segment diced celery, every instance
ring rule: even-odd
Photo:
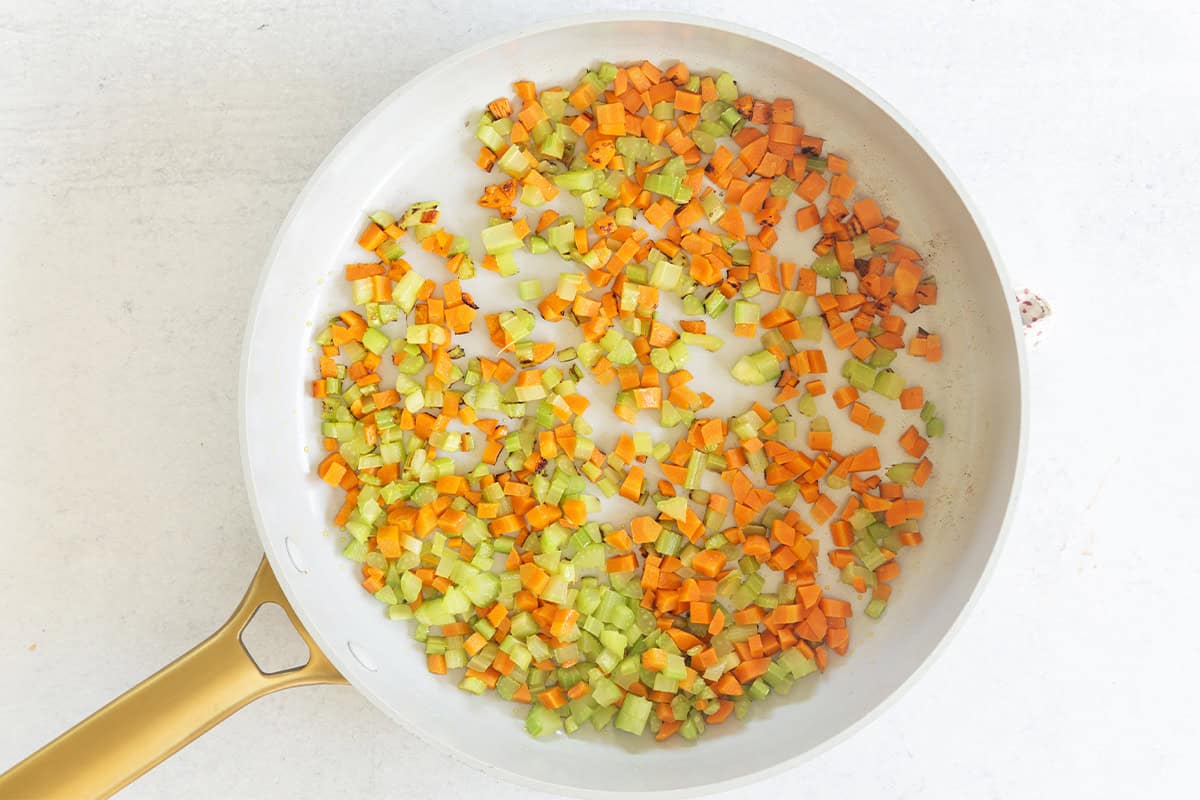
[[[902,485],[906,485],[910,483],[918,465],[915,463],[907,462],[893,465],[886,470],[886,475],[889,481]]]
[[[864,530],[875,523],[875,518],[873,513],[863,508],[859,508],[850,516],[849,521],[855,530]]]
[[[397,306],[406,313],[411,312],[416,302],[418,293],[424,282],[424,278],[415,268],[402,276],[393,289],[393,299]]]
[[[592,715],[591,720],[594,729],[598,731],[603,730],[612,720],[617,713],[617,709],[611,706],[598,708]]]
[[[574,233],[575,227],[573,219],[568,218],[554,224],[545,230],[545,237],[551,248],[564,255],[571,251],[574,246]]]
[[[590,169],[584,169],[565,172],[554,176],[553,183],[560,188],[576,194],[592,190],[597,185],[601,172]]]
[[[514,178],[522,178],[531,171],[530,158],[522,148],[514,145],[507,148],[497,161],[496,165],[500,170]]]
[[[362,339],[362,343],[365,348],[375,355],[379,355],[383,353],[389,345],[390,341],[387,335],[383,333],[377,328],[368,328],[363,334]]]
[[[700,151],[706,154],[710,154],[715,151],[717,144],[716,138],[710,133],[698,127],[691,132],[692,140]]]
[[[672,653],[668,653],[666,665],[661,672],[661,676],[669,680],[674,681],[683,680],[686,676],[686,665],[682,657]]]
[[[720,120],[718,115],[718,118],[712,121],[701,121],[695,129],[709,135],[715,139],[719,139],[729,135],[729,128]]]
[[[814,396],[807,392],[798,398],[797,402],[797,406],[800,413],[810,417],[815,416],[817,412],[816,402]]]
[[[543,109],[549,118],[556,122],[561,121],[565,115],[568,92],[564,90],[547,90],[540,93],[539,97],[539,101]]]
[[[473,676],[467,676],[459,683],[458,688],[473,694],[479,695],[483,693],[487,690],[488,686],[484,681],[477,677]],[[531,732],[535,736],[540,734]],[[527,722],[527,730],[528,728],[528,720]]]
[[[562,134],[556,130],[547,133],[540,141],[538,146],[541,153],[548,158],[559,159],[563,157],[565,149],[565,143]]]
[[[854,553],[863,563],[868,569],[873,571],[887,562],[887,558],[875,543],[867,539],[860,539],[851,546],[851,549]]]
[[[653,702],[634,694],[626,694],[625,699],[616,717],[614,725],[617,729],[636,735],[642,735],[653,708]]]
[[[387,613],[389,620],[400,621],[413,619],[414,615],[411,607],[405,604],[396,604],[389,607]]]
[[[591,685],[592,688],[591,697],[595,702],[601,706],[606,707],[614,705],[624,694],[623,690],[610,680],[604,677],[598,677]]]
[[[856,259],[866,259],[871,257],[872,253],[872,248],[867,234],[863,233],[854,237],[853,242],[853,257]]]
[[[500,579],[494,574],[490,572],[479,572],[462,583],[463,590],[476,607],[483,607],[490,606],[495,600],[499,593],[500,587]]]
[[[660,173],[652,173],[646,176],[644,183],[645,189],[652,192],[669,197],[673,197],[680,188],[681,182],[679,176],[671,176]]]
[[[390,240],[381,245],[379,252],[382,259],[389,262],[398,261],[405,253],[405,249],[394,240]]]
[[[741,383],[749,385],[759,385],[775,381],[781,374],[780,364],[774,355],[768,351],[762,350],[749,355],[741,357],[735,364],[731,371],[732,376]]]
[[[877,598],[872,598],[865,608],[864,613],[869,617],[876,619],[880,618],[886,609],[887,605],[887,601]]]
[[[710,352],[714,352],[723,346],[724,341],[715,335],[695,333],[687,331],[683,331],[680,335],[680,340],[686,345],[693,345],[698,346]]]
[[[482,120],[476,130],[476,136],[480,142],[493,151],[497,151],[503,148],[506,144],[503,136],[497,132],[492,124]]]
[[[621,136],[616,139],[615,144],[616,151],[624,158],[638,162],[646,162],[650,160],[650,142],[643,137],[627,136]]]
[[[872,366],[881,368],[888,367],[895,359],[897,354],[894,350],[880,347],[873,351],[867,362]]]
[[[861,391],[869,391],[874,388],[876,377],[876,369],[856,359],[852,359],[846,363],[845,375],[852,386]]]
[[[538,279],[534,278],[518,282],[518,294],[521,300],[526,301],[532,301],[540,298],[543,293],[542,282]]]
[[[675,496],[658,501],[657,506],[660,513],[678,521],[684,520],[688,509],[686,497],[680,496]]]
[[[652,365],[661,373],[668,373],[674,371],[675,365],[670,356],[669,351],[665,348],[653,348],[650,353],[650,360]]]
[[[651,115],[656,119],[668,121],[674,119],[675,110],[674,103],[670,101],[662,101],[655,104],[651,111]]]
[[[351,282],[351,294],[352,300],[355,304],[360,305],[370,302],[372,300],[374,291],[372,281],[368,278],[364,278],[355,280]]]
[[[896,373],[889,370],[885,370],[879,372],[876,376],[873,388],[875,392],[893,400],[898,399],[904,388],[905,383],[902,377]]]
[[[778,663],[782,665],[794,679],[799,679],[817,671],[817,666],[814,660],[806,657],[798,649],[790,648],[780,652]]]
[[[841,268],[832,250],[828,253],[819,257],[813,261],[811,268],[819,275],[826,278],[836,278],[840,276]]]
[[[558,730],[561,724],[561,720],[556,712],[538,703],[534,703],[531,707],[525,722],[525,729],[533,738],[549,734]]]
[[[812,316],[807,317],[801,317],[798,321],[801,326],[803,339],[811,341],[821,341],[824,329],[824,323],[820,317]]]
[[[389,212],[385,210],[377,210],[369,215],[370,219],[383,229],[396,223],[395,217]]]
[[[718,98],[727,103],[733,103],[738,97],[738,91],[736,83],[733,78],[729,73],[723,72],[718,75],[715,81],[715,86]]]
[[[368,552],[365,538],[361,541],[356,538],[351,538],[343,550],[343,555],[347,558],[358,563],[364,562]]]
[[[671,556],[678,555],[684,539],[681,534],[675,532],[665,528],[660,533],[654,544],[655,550],[661,554],[667,556]]]
[[[687,166],[682,156],[676,155],[671,157],[661,169],[661,174],[676,177],[683,178],[687,173]]]
[[[798,185],[795,181],[784,175],[779,175],[772,179],[769,191],[772,197],[789,197],[795,190]]]
[[[682,275],[682,267],[669,261],[664,260],[658,262],[652,269],[649,278],[649,284],[661,289],[669,290],[674,288]]]
[[[867,533],[875,542],[879,542],[886,538],[890,534],[890,530],[888,526],[881,522],[874,522],[867,527]]]
[[[734,107],[729,107],[722,112],[719,118],[719,122],[727,128],[731,134],[737,134],[744,125],[746,121]]]
[[[490,254],[494,255],[512,250],[521,247],[522,241],[516,234],[514,226],[510,220],[484,228],[480,234],[486,251]]]
[[[737,719],[744,719],[749,712],[750,699],[747,695],[743,695],[735,699],[735,707],[734,712]]]
[[[750,324],[757,325],[761,317],[761,309],[758,304],[750,301],[739,300],[734,302],[734,320],[735,324]]]

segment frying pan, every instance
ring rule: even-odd
[[[253,698],[300,684],[347,681],[403,726],[475,767],[537,789],[593,797],[640,791],[684,795],[723,789],[787,768],[850,734],[916,677],[960,621],[993,561],[1020,474],[1026,419],[1025,375],[1019,328],[1004,273],[976,215],[953,178],[914,129],[855,79],[790,43],[733,25],[673,15],[582,18],[543,26],[467,50],[431,68],[388,97],[347,135],[313,175],[282,226],[259,283],[245,335],[241,376],[242,453],[251,506],[266,556],[237,612],[211,638],[0,777],[0,797],[77,797],[110,795]],[[484,103],[510,92],[514,78],[567,84],[596,60],[624,61],[684,61],[695,70],[725,69],[756,97],[793,97],[800,122],[849,160],[860,185],[903,221],[902,236],[924,254],[939,284],[941,304],[921,311],[916,323],[942,334],[946,347],[942,364],[904,366],[906,377],[923,385],[948,422],[948,436],[937,442],[935,475],[926,488],[925,544],[905,554],[893,601],[880,623],[855,617],[851,652],[816,680],[800,682],[790,696],[756,704],[747,720],[714,727],[696,743],[586,734],[534,742],[520,730],[518,706],[461,692],[450,681],[425,674],[423,653],[401,624],[386,620],[377,602],[362,591],[329,523],[338,500],[314,474],[320,423],[306,388],[312,374],[314,332],[348,300],[340,265],[357,259],[354,242],[365,212],[426,199],[441,199],[448,229],[465,233],[483,226],[484,212],[473,204],[485,179],[475,166],[471,126]],[[281,604],[311,649],[307,665],[276,674],[262,675],[240,643],[239,632],[264,601]],[[734,342],[692,370],[717,399],[716,413],[743,410],[756,391],[727,383],[727,367],[741,351]],[[486,310],[516,303],[515,290],[484,274],[469,287]],[[803,260],[807,246],[783,225],[777,251]],[[853,445],[858,434],[831,413],[837,434]],[[884,463],[901,455],[883,448]]]

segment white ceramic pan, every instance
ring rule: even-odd
[[[632,792],[687,794],[730,787],[787,768],[849,734],[914,679],[956,626],[984,577],[1002,534],[1021,466],[1026,397],[1020,331],[1004,274],[978,218],[949,173],[915,131],[855,80],[790,43],[724,23],[668,16],[579,20],[545,26],[467,50],[433,67],[391,95],[347,135],[311,178],[284,223],[261,278],[245,336],[241,388],[243,454],[251,505],[271,570],[262,569],[243,608],[213,638],[0,778],[0,795],[85,796],[111,793],[252,698],[287,685],[346,679],[401,725],[482,770],[539,789],[589,797]],[[662,745],[621,735],[564,737],[533,741],[520,729],[520,710],[494,697],[478,698],[455,689],[454,681],[426,675],[423,654],[404,625],[386,620],[378,603],[362,591],[329,523],[338,499],[314,474],[319,442],[317,410],[306,391],[314,369],[313,338],[317,327],[349,300],[340,268],[357,257],[354,242],[366,212],[438,198],[449,228],[466,234],[481,227],[485,213],[473,204],[485,179],[472,162],[477,149],[471,127],[484,103],[510,92],[514,78],[567,85],[599,60],[685,61],[694,70],[725,69],[756,97],[793,97],[800,122],[849,159],[858,182],[903,222],[903,238],[923,253],[939,285],[940,305],[921,310],[918,324],[943,334],[946,359],[934,368],[908,367],[943,412],[949,436],[937,442],[935,477],[926,488],[925,545],[905,553],[894,599],[881,623],[855,617],[850,656],[835,659],[825,676],[799,684],[791,695],[756,705],[747,720],[715,727],[693,744],[676,739]],[[263,677],[245,656],[236,636],[256,604],[268,599],[288,602],[316,648],[307,667]],[[751,393],[723,377],[738,348],[734,345],[695,371],[725,412],[744,407]],[[517,303],[512,285],[494,289],[486,273],[469,288],[487,309]],[[777,251],[805,259],[806,246],[782,238]],[[727,757],[733,738],[739,758]]]

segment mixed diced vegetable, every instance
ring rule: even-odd
[[[792,101],[754,99],[727,74],[702,75],[647,63],[598,66],[568,88],[515,83],[516,100],[496,98],[477,122],[478,166],[500,180],[483,187],[478,203],[495,215],[478,236],[483,256],[473,260],[470,239],[445,231],[436,202],[372,214],[358,242],[373,258],[345,266],[353,304],[320,332],[319,374],[311,393],[322,401],[323,458],[317,475],[346,494],[334,522],[348,533],[345,555],[361,564],[362,584],[396,620],[412,620],[432,673],[456,673],[461,689],[530,705],[525,728],[533,736],[591,726],[688,739],[828,666],[829,653],[846,654],[853,606],[841,593],[864,595],[866,617],[885,614],[902,549],[920,544],[924,502],[912,494],[930,479],[929,440],[945,434],[934,405],[897,368],[898,359],[941,360],[941,339],[923,328],[906,337],[906,316],[937,302],[937,285],[897,233],[899,226],[849,175],[849,164],[798,123]],[[750,387],[775,387],[770,406],[755,401],[731,418],[706,413],[713,402],[686,367],[695,351],[720,352],[725,334],[758,340],[757,349],[727,363],[731,378]],[[841,414],[874,437],[892,437],[912,460],[884,465],[874,444],[849,452],[834,437],[828,414]],[[480,268],[511,277],[516,307],[485,314],[464,287]],[[772,251],[794,195],[796,230],[820,229],[809,264],[783,259]],[[587,421],[597,386],[617,384],[614,414],[629,427],[609,441]],[[564,262],[556,282],[520,278],[516,253]],[[444,259],[445,280],[424,275],[403,259],[409,245]],[[596,521],[606,497],[637,505],[623,526]],[[481,317],[494,349],[474,354],[458,343]],[[817,581],[822,560],[838,570],[846,590],[827,591]],[[549,342],[537,339],[539,319],[564,329]],[[848,353],[840,374],[828,368],[827,356]],[[669,304],[682,314],[674,324],[662,312]]]

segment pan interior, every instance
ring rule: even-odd
[[[248,333],[243,374],[243,436],[250,491],[265,548],[283,587],[313,636],[348,679],[392,718],[468,761],[545,788],[571,792],[685,790],[734,780],[783,765],[847,731],[911,677],[949,631],[982,575],[1002,528],[1018,460],[1021,418],[1020,368],[1006,291],[987,243],[951,182],[905,127],[851,85],[805,57],[747,34],[693,22],[648,20],[573,23],[468,52],[433,69],[388,99],[346,137],[313,177],[284,225],[265,271]],[[662,745],[618,734],[531,741],[520,728],[521,710],[494,697],[477,698],[455,689],[454,681],[426,675],[423,654],[404,624],[386,620],[380,605],[357,585],[356,567],[340,556],[340,538],[329,523],[338,501],[313,472],[318,457],[318,413],[305,391],[314,369],[313,335],[326,318],[349,303],[341,266],[361,258],[354,243],[366,212],[428,199],[441,200],[447,229],[476,238],[486,214],[474,202],[489,177],[472,164],[478,147],[471,133],[480,108],[494,97],[511,96],[511,81],[520,78],[572,86],[583,68],[600,61],[683,60],[694,70],[727,69],[745,91],[767,99],[783,96],[795,99],[798,121],[850,160],[853,174],[886,211],[902,219],[902,237],[923,253],[939,284],[941,303],[909,320],[944,336],[946,359],[932,370],[909,358],[903,374],[924,386],[947,420],[948,435],[934,448],[935,476],[926,489],[925,545],[904,554],[893,600],[883,621],[853,620],[851,653],[818,679],[800,682],[788,697],[756,704],[748,720],[711,728],[699,742]],[[726,412],[746,407],[748,392],[724,376],[739,350],[733,346],[692,370]],[[497,283],[487,272],[466,287],[487,309],[518,304],[514,283]],[[807,244],[784,238],[776,249],[786,259],[808,264]],[[527,257],[527,274],[549,278],[567,265]],[[891,421],[884,437],[892,444],[903,428]],[[444,276],[414,256],[414,262],[433,278]],[[897,448],[881,450],[885,461],[902,459]],[[844,416],[830,405],[826,411],[837,427]],[[859,445],[853,428],[834,427]],[[576,336],[573,328],[547,335]]]

